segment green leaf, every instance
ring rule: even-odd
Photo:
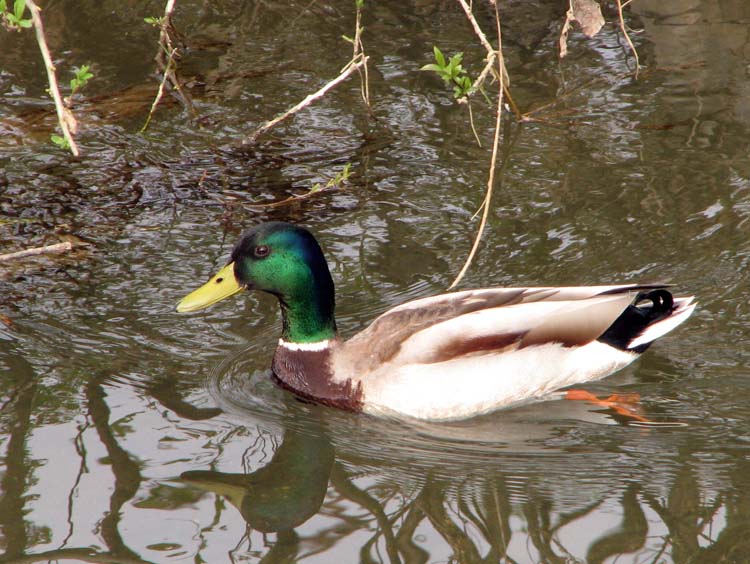
[[[336,174],[332,182],[332,185],[338,185],[344,182],[349,178],[350,174],[351,163],[346,163],[342,170]]]
[[[463,76],[458,78],[454,82],[455,84],[454,89],[454,97],[459,98],[466,95],[470,92],[472,86],[471,79],[467,76]]]
[[[364,6],[364,0],[355,0],[355,5],[357,9],[362,9]]]
[[[15,0],[14,7],[14,13],[16,18],[19,22],[23,19],[23,15],[25,8],[25,0]]]
[[[28,28],[32,27],[33,20],[29,19],[26,19],[18,21],[17,25],[24,28]]]
[[[440,50],[437,46],[434,46],[433,49],[436,62],[437,62],[440,67],[444,67],[446,66],[445,62],[445,58]]]
[[[346,35],[342,35],[341,37],[346,41],[353,44],[354,43],[354,39]]]
[[[0,12],[4,12],[7,11],[7,5],[6,0],[0,0]]]
[[[90,65],[83,65],[79,68],[74,68],[75,75],[78,80],[83,84],[93,77],[93,73],[90,72]]]
[[[433,63],[429,64],[428,64],[421,67],[420,70],[425,71],[431,71],[439,73],[443,70],[443,68]]]

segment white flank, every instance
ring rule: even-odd
[[[330,347],[331,343],[331,339],[310,343],[296,343],[284,341],[283,339],[279,339],[278,346],[291,351],[321,351]]]
[[[693,297],[676,299],[674,303],[678,306],[674,314],[646,328],[644,332],[628,344],[628,349],[633,349],[637,347],[651,342],[669,332],[682,323],[692,314],[696,306],[695,304],[691,304]]]
[[[529,347],[497,356],[466,357],[435,364],[413,364],[389,372],[387,364],[382,372],[373,374],[374,378],[365,380],[365,410],[370,412],[402,415],[429,420],[448,420],[465,418],[542,397],[560,388],[601,378],[625,366],[637,358],[638,354],[619,350],[598,341],[579,347],[565,347],[559,344],[549,344]]]

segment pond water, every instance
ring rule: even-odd
[[[535,119],[520,125],[506,114],[499,159],[504,160],[481,249],[460,288],[668,281],[700,301],[694,316],[628,368],[587,388],[595,394],[637,393],[650,426],[629,425],[614,413],[584,402],[539,402],[456,423],[426,424],[373,418],[302,403],[270,382],[268,369],[280,326],[277,305],[269,296],[246,293],[193,316],[174,313],[176,301],[222,266],[242,229],[268,219],[298,222],[314,230],[326,252],[337,287],[339,329],[350,336],[380,312],[406,300],[445,291],[463,264],[474,237],[489,164],[495,110],[477,97],[472,113],[482,148],[473,139],[467,108],[456,104],[440,78],[418,69],[431,61],[433,44],[448,54],[464,51],[464,65],[476,76],[484,53],[457,3],[445,1],[365,2],[363,21],[374,120],[363,105],[356,76],[248,147],[242,138],[334,77],[350,58],[355,2],[176,1],[175,24],[184,45],[178,66],[198,113],[193,118],[171,94],[156,113],[147,132],[139,134],[159,82],[155,72],[158,31],[142,21],[164,11],[159,2],[57,0],[43,10],[49,43],[64,85],[73,66],[91,63],[95,76],[77,99],[82,158],[74,159],[48,141],[55,122],[33,33],[0,32],[0,253],[71,240],[73,252],[0,263],[0,548],[0,562],[591,562],[750,562],[750,385],[748,341],[750,234],[750,4],[745,0],[635,0],[625,11],[643,69],[634,81],[632,58],[608,8],[607,24],[593,40],[571,31],[568,57],[557,60],[557,43],[566,3],[516,0],[499,4],[512,95],[519,108]],[[342,186],[278,207],[256,207],[306,193],[350,164],[352,175]],[[493,12],[476,1],[478,22],[492,38]]]

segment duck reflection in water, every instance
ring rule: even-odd
[[[386,480],[382,473],[370,471],[362,455],[348,453],[353,462],[337,461],[332,443],[322,425],[315,426],[308,417],[303,425],[287,425],[269,461],[251,473],[226,473],[214,471],[186,471],[180,477],[185,483],[223,497],[237,509],[248,527],[232,552],[237,557],[251,552],[263,562],[297,562],[312,555],[336,550],[335,545],[347,536],[369,536],[361,544],[360,555],[363,561],[431,563],[446,548],[423,544],[419,539],[427,526],[444,541],[452,561],[464,563],[508,561],[512,542],[523,536],[539,562],[566,562],[573,552],[563,545],[560,533],[569,524],[581,531],[580,523],[595,517],[604,505],[615,503],[620,509],[608,508],[618,516],[609,529],[590,534],[585,540],[587,563],[603,562],[612,556],[641,550],[646,546],[649,527],[641,500],[646,496],[640,485],[631,483],[614,495],[597,495],[594,491],[583,493],[577,510],[561,513],[555,510],[554,493],[548,497],[529,484],[519,511],[516,479],[497,471],[456,481],[429,470],[422,475]],[[275,446],[272,434],[260,431],[243,458],[265,459],[269,446]],[[513,522],[523,516],[525,533],[521,536]],[[253,542],[253,532],[262,533],[263,548]],[[613,408],[606,416],[621,421],[623,415]],[[302,534],[294,531],[316,516],[320,518],[307,526]]]
[[[225,497],[240,513],[250,528],[263,533],[279,533],[273,554],[278,557],[284,554],[297,552],[298,536],[293,530],[318,513],[325,498],[334,459],[334,449],[327,437],[322,433],[304,433],[294,430],[286,430],[281,443],[268,464],[251,473],[225,473],[214,471],[186,471],[179,478],[189,484]],[[284,560],[275,559],[268,561],[276,562]]]

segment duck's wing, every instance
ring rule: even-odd
[[[438,362],[465,355],[486,353],[550,342],[571,346],[593,341],[603,334],[630,304],[639,292],[665,288],[666,284],[632,285],[613,286],[512,288],[472,290],[419,299],[402,304],[382,314],[368,327],[345,343],[343,353],[356,362],[358,370],[366,371],[388,362]]]

